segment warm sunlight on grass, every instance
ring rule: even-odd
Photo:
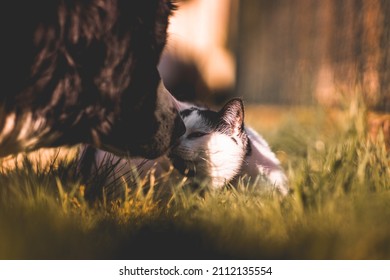
[[[86,187],[79,182],[75,162],[54,156],[57,164],[48,164],[49,168],[37,168],[37,159],[22,159],[14,169],[3,169],[0,175],[0,258],[6,259],[21,258],[33,259],[72,258],[117,258],[160,259],[205,258],[338,259],[388,259],[390,255],[390,182],[389,157],[385,148],[383,134],[379,133],[374,142],[369,140],[366,127],[366,112],[359,106],[336,112],[328,112],[315,108],[277,108],[247,105],[246,116],[247,123],[264,135],[278,155],[288,175],[293,192],[289,197],[282,199],[275,194],[261,192],[262,184],[248,186],[243,184],[216,192],[207,192],[187,188],[187,182],[177,178],[160,182],[153,177],[133,184],[119,182],[117,188],[121,189],[122,199],[111,201],[103,198],[97,202],[86,201],[83,195]]]

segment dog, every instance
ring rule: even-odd
[[[278,159],[264,138],[253,129],[244,123],[244,106],[242,100],[238,98],[234,98],[226,103],[219,111],[212,110],[185,102],[176,101],[182,118],[186,126],[186,132],[177,141],[166,156],[155,160],[148,160],[141,158],[124,158],[118,157],[104,151],[84,146],[79,153],[83,155],[80,162],[84,164],[83,175],[90,180],[96,178],[105,178],[103,185],[105,193],[115,192],[116,183],[124,181],[131,186],[135,174],[138,179],[143,179],[152,174],[157,180],[171,173],[171,164],[183,175],[195,184],[207,185],[211,189],[220,189],[229,183],[236,185],[241,178],[246,182],[253,182],[264,190],[271,190],[283,196],[287,195],[290,191],[288,179],[282,168]],[[265,184],[257,184],[258,180],[263,180]]]
[[[2,85],[0,96],[0,156],[35,150],[42,147],[53,147],[83,143],[108,151],[120,156],[141,156],[147,158],[155,158],[166,152],[175,140],[184,133],[185,127],[178,113],[175,103],[161,81],[157,68],[160,56],[166,42],[168,19],[175,5],[169,0],[15,0],[2,3],[3,14],[1,28],[2,43],[1,60]]]

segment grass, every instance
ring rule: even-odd
[[[51,164],[40,167],[39,160],[20,159],[14,168],[0,171],[0,259],[7,259],[226,259],[390,259],[390,185],[389,156],[386,151],[383,137],[379,136],[374,143],[368,139],[365,124],[365,112],[358,106],[353,110],[345,110],[336,116],[320,110],[287,110],[277,126],[267,127],[268,121],[255,106],[247,106],[247,122],[263,134],[277,153],[289,177],[293,193],[286,198],[280,198],[276,194],[261,192],[261,184],[248,186],[243,184],[217,192],[207,192],[187,189],[185,180],[159,182],[154,180],[138,180],[134,186],[122,184],[125,195],[122,200],[93,203],[84,199],[85,186],[78,179],[75,162],[55,158]]]

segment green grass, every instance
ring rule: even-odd
[[[390,259],[390,184],[389,157],[385,150],[383,137],[379,137],[375,143],[368,141],[364,122],[365,114],[363,110],[347,113],[332,121],[326,113],[319,111],[300,117],[296,114],[288,114],[280,126],[263,131],[260,118],[253,117],[258,113],[248,107],[247,115],[252,116],[250,124],[263,134],[281,159],[294,192],[285,199],[275,194],[260,192],[261,184],[248,186],[243,184],[217,192],[194,191],[185,187],[187,182],[170,180],[163,182],[138,181],[136,186],[121,185],[125,192],[125,199],[116,201],[103,200],[98,203],[86,202],[83,195],[86,188],[78,181],[75,163],[56,159],[56,163],[42,169],[33,161],[24,158],[18,167],[0,172],[0,259],[162,259],[166,258],[181,259],[246,258],[269,259]]]

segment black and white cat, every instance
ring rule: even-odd
[[[186,103],[180,103],[180,114],[186,127],[186,133],[179,138],[175,146],[171,149],[169,156],[176,169],[188,176],[193,176],[202,180],[208,180],[210,185],[214,188],[219,188],[232,181],[239,176],[255,179],[261,176],[268,180],[281,194],[286,195],[289,190],[287,178],[282,169],[278,160],[265,140],[251,128],[244,125],[244,107],[241,99],[232,99],[218,112],[203,108],[192,106]]]
[[[156,160],[147,160],[139,158],[132,159],[120,158],[101,150],[96,150],[94,157],[94,166],[114,166],[112,178],[117,179],[129,173],[130,168],[136,166],[137,172],[143,175],[147,174],[152,170],[157,177],[169,171],[169,160],[177,170],[184,175],[199,182],[203,182],[212,188],[217,189],[241,177],[245,177],[253,181],[260,177],[265,178],[281,195],[286,195],[289,191],[288,180],[282,169],[278,160],[265,140],[251,128],[244,125],[244,107],[241,99],[232,99],[224,105],[220,111],[214,111],[187,103],[177,101],[180,113],[186,127],[186,133],[180,137],[170,151],[167,157],[160,158]]]

